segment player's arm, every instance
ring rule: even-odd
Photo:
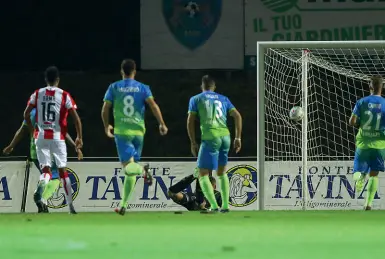
[[[78,160],[82,160],[83,158],[83,154],[81,150],[81,149],[76,147],[76,144],[70,135],[67,132],[66,137],[66,142],[71,146],[74,148],[75,148],[75,150],[78,156]]]
[[[75,141],[75,145],[78,149],[82,148],[83,144],[82,129],[82,124],[79,116],[76,110],[72,108],[72,109],[69,110],[69,113],[72,118],[74,121],[76,131],[77,135],[77,137]]]
[[[155,101],[152,97],[150,97],[146,99],[146,102],[150,108],[154,116],[157,120],[159,124],[159,128],[161,136],[162,135],[166,135],[168,131],[168,129],[163,119],[163,117],[161,111],[159,107]]]
[[[65,107],[68,111],[74,122],[77,135],[75,142],[76,149],[78,149],[82,148],[83,144],[82,128],[82,124],[79,116],[76,110],[77,108],[77,106],[72,98],[69,93],[66,93]]]
[[[353,110],[352,114],[349,120],[349,125],[356,127],[359,127],[359,123],[360,109],[361,101],[358,101],[355,106]]]
[[[356,127],[359,127],[358,118],[355,114],[352,114],[349,120],[349,125]]]
[[[237,139],[241,139],[242,131],[242,118],[240,113],[235,109],[234,109],[232,110],[231,110],[229,115],[232,117],[233,117],[235,124],[235,138]]]
[[[71,136],[67,133],[66,136],[66,140],[65,138],[67,145],[68,143],[71,147],[75,148],[75,152],[76,151],[78,155],[78,159],[81,160],[83,159],[83,154],[80,148],[77,148],[75,143]]]
[[[71,136],[67,133],[65,138],[67,145],[68,143],[71,147],[76,148],[75,142],[74,141]]]
[[[207,205],[205,198],[202,203],[200,203],[199,207],[202,211],[203,210],[206,208],[206,203]]]
[[[109,124],[110,116],[110,112],[112,105],[113,104],[109,101],[105,100],[102,107],[101,114],[102,119],[104,127],[105,132],[108,137],[113,138],[114,136],[112,132],[113,130],[113,126]]]
[[[188,111],[187,126],[187,130],[190,141],[191,147],[191,152],[194,157],[196,157],[199,149],[198,145],[196,142],[195,126],[197,114],[198,114],[198,108],[197,101],[196,97],[191,97],[189,103]]]
[[[194,113],[189,112],[188,114],[187,123],[187,130],[190,141],[193,145],[194,142],[196,145],[196,134],[195,130],[196,114]]]
[[[30,97],[26,108],[24,112],[24,119],[27,126],[32,135],[34,131],[34,127],[32,124],[31,118],[31,114],[32,110],[36,107],[37,101],[37,96],[38,90],[36,90]]]
[[[110,138],[114,138],[113,131],[113,127],[110,123],[109,117],[111,108],[114,101],[114,96],[113,85],[110,85],[107,90],[104,97],[103,101],[104,101],[101,112],[101,116],[104,127],[105,134]]]
[[[233,108],[229,111],[229,115],[232,117],[233,117],[235,124],[235,131],[234,146],[235,152],[238,153],[241,149],[241,144],[242,126],[242,117],[240,113],[234,108]]]
[[[12,152],[15,147],[21,140],[24,136],[28,134],[28,127],[24,122],[19,129],[16,132],[10,144],[5,148],[4,147],[3,153],[8,155],[9,154]]]
[[[35,107],[29,104],[26,108],[24,112],[24,119],[28,128],[32,135],[33,131],[34,133],[34,128],[32,124],[31,117],[31,112],[33,109]]]
[[[198,145],[196,142],[196,134],[195,129],[196,117],[196,113],[192,112],[190,112],[188,113],[187,124],[187,130],[190,141],[191,148],[191,152],[194,157],[196,157],[198,153]]]

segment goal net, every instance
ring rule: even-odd
[[[363,200],[365,194],[354,194],[354,183],[351,178],[355,145],[356,128],[349,126],[349,118],[355,103],[360,98],[369,94],[369,83],[372,75],[385,75],[385,48],[370,45],[363,42],[344,47],[342,43],[334,48],[333,43],[325,44],[312,42],[308,44],[304,43],[300,46],[291,47],[289,43],[269,47],[269,43],[260,50],[258,78],[259,100],[264,107],[259,106],[259,116],[263,110],[264,118],[260,121],[265,125],[259,125],[259,133],[264,139],[258,143],[263,143],[264,148],[259,148],[259,160],[263,160],[264,181],[266,189],[264,207],[290,209],[290,206],[311,209],[330,209],[339,206],[329,203],[339,195],[338,200],[349,200],[351,206],[345,209],[354,209],[361,206],[359,199]],[[301,106],[306,112],[304,119],[299,122],[289,120],[289,111],[294,106]],[[284,197],[291,200],[290,204],[281,206],[282,201],[270,197]],[[295,183],[294,179],[299,175],[298,182],[307,177],[307,184]],[[289,175],[289,179],[277,180],[275,175]],[[326,203],[321,206],[315,206],[313,202]],[[290,192],[294,187],[298,189]]]

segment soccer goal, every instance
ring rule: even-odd
[[[352,172],[356,129],[348,125],[349,118],[355,102],[360,98],[369,94],[369,81],[372,75],[385,75],[385,41],[315,41],[311,42],[257,42],[257,87],[258,91],[257,126],[258,161],[259,205],[260,209],[356,209],[361,208],[360,198],[363,202],[364,193],[356,194],[352,178]],[[305,114],[302,121],[296,122],[289,119],[289,110],[295,106],[301,106]]]

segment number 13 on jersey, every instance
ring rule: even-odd
[[[215,109],[215,115],[218,119],[222,117],[223,115],[222,107],[223,107],[222,103],[218,100],[210,101],[211,100],[206,100],[205,102],[206,110],[208,115],[211,114],[211,110],[212,110],[211,106],[214,105]]]

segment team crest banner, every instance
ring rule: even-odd
[[[163,14],[170,31],[179,42],[186,47],[193,50],[205,43],[212,35],[216,29],[221,16],[222,6],[222,0],[197,0],[193,1],[189,0],[163,0]]]
[[[148,0],[141,0],[141,69],[242,69],[243,65],[244,51],[243,0],[164,0],[160,1]]]

